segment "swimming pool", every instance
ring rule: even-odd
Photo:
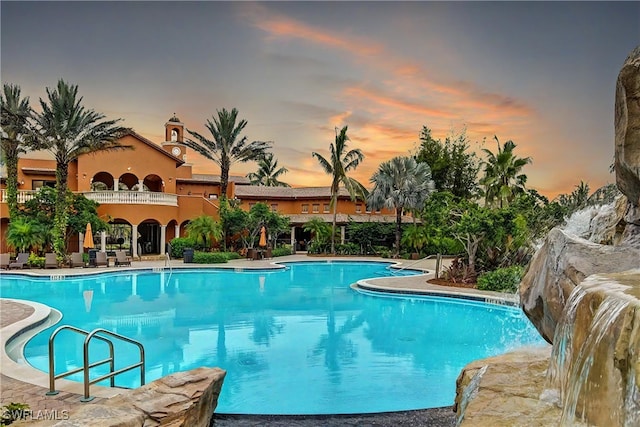
[[[389,275],[388,263],[322,262],[287,263],[287,268],[279,270],[235,271],[222,270],[124,271],[53,281],[47,279],[3,276],[0,286],[0,297],[32,299],[60,310],[65,316],[59,324],[69,324],[87,330],[102,327],[141,341],[145,346],[147,362],[146,376],[148,382],[170,373],[205,366],[218,366],[228,371],[216,411],[220,413],[270,414],[330,414],[394,411],[452,405],[455,395],[455,379],[464,365],[473,360],[497,354],[516,347],[544,343],[519,309],[450,298],[405,296],[382,297],[355,292],[348,286],[361,279]],[[82,342],[79,337],[63,332],[56,339],[56,372],[65,371],[82,364]],[[36,368],[48,371],[47,342],[52,328],[32,338],[25,348],[25,358]],[[116,368],[136,362],[137,353],[130,348],[116,345]],[[116,385],[138,386],[139,374],[135,371],[117,377]],[[91,345],[91,360],[103,359],[105,351],[100,342]]]

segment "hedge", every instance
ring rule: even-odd
[[[511,293],[515,293],[517,290],[523,274],[524,269],[520,266],[510,266],[512,267],[501,268],[485,273],[478,277],[477,284],[477,288],[481,290],[486,290]]]
[[[217,252],[195,252],[194,254],[193,263],[200,264],[208,264],[227,263],[229,259],[225,253]]]

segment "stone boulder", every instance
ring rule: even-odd
[[[456,398],[454,409],[457,415],[457,425],[475,427],[512,426],[543,427],[557,425],[562,411],[552,402],[545,402],[538,399],[546,386],[546,372],[549,364],[550,346],[538,349],[526,349],[472,362],[463,369],[456,382]]]
[[[624,271],[640,267],[640,248],[621,246],[604,246],[567,234],[556,228],[549,233],[544,243],[532,259],[520,285],[520,301],[522,309],[546,341],[552,344],[556,327],[562,313],[565,304],[574,288],[588,276],[597,273],[612,273]]]
[[[208,427],[213,416],[226,372],[218,368],[201,367],[193,370],[171,374],[136,389],[130,390],[98,404],[86,403],[69,413],[69,419],[56,422],[44,421],[29,425],[65,427],[75,426],[108,427],[150,427],[154,426],[179,427]]]
[[[615,159],[616,183],[621,192],[628,198],[629,205],[625,219],[627,224],[624,237],[625,241],[640,247],[640,46],[637,46],[629,55],[619,73],[616,85],[615,108]]]

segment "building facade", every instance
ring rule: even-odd
[[[134,257],[150,254],[165,254],[165,243],[176,237],[184,236],[186,226],[190,220],[204,214],[219,219],[220,175],[193,173],[191,164],[187,162],[188,151],[184,141],[184,125],[175,115],[165,123],[165,141],[157,144],[132,131],[120,139],[122,149],[84,154],[69,165],[68,189],[99,203],[98,214],[110,224],[109,232],[97,233],[94,237],[95,246],[103,250],[124,245]],[[310,239],[301,226],[315,216],[331,223],[333,217],[330,207],[330,187],[306,187],[298,188],[251,186],[247,177],[231,176],[226,197],[236,200],[240,207],[248,211],[254,203],[262,202],[290,219],[291,229],[288,241],[297,249],[301,249],[299,243]],[[31,198],[42,186],[55,186],[55,160],[42,153],[26,153],[18,160],[18,202],[23,202]],[[344,240],[345,226],[349,221],[365,222],[370,221],[395,222],[395,213],[388,210],[369,212],[363,200],[352,201],[345,190],[338,196],[338,222]],[[4,175],[0,184],[0,252],[8,252],[5,234],[10,220],[6,202],[5,179]],[[84,237],[81,233],[69,243],[69,251],[81,251]],[[411,217],[404,217],[403,221],[411,221]]]

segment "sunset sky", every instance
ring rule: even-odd
[[[336,127],[349,126],[350,148],[361,148],[366,158],[352,176],[366,184],[381,162],[416,150],[421,127],[428,126],[437,139],[465,130],[475,151],[481,146],[495,150],[494,134],[502,141],[514,140],[518,156],[531,156],[534,162],[525,168],[529,186],[550,197],[569,192],[583,179],[593,190],[615,179],[608,169],[613,160],[615,81],[626,56],[640,43],[640,2],[120,2],[0,2],[1,19],[1,75],[3,83],[18,84],[34,105],[59,78],[78,85],[85,105],[112,118],[123,118],[123,124],[155,142],[164,141],[164,123],[175,113],[189,129],[205,133],[204,124],[218,109],[236,107],[248,124],[244,133],[250,140],[270,140],[279,163],[290,170],[283,180],[294,186],[325,186],[331,183],[311,154],[312,150],[327,155]],[[219,173],[219,169],[191,152],[189,159],[197,173]],[[231,174],[239,176],[256,169],[255,163],[232,165]]]

